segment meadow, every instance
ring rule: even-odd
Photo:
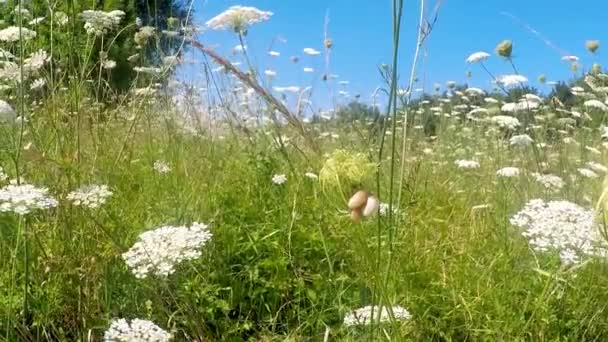
[[[608,339],[608,236],[605,226],[608,127],[604,127],[608,104],[608,76],[599,64],[582,69],[576,56],[563,56],[573,69],[573,79],[554,85],[552,94],[539,94],[518,71],[512,56],[517,42],[498,42],[495,51],[478,51],[462,57],[468,69],[487,74],[496,89],[479,89],[448,80],[429,93],[418,92],[417,66],[400,66],[396,60],[378,68],[387,84],[379,90],[389,101],[383,107],[356,101],[325,111],[314,111],[308,85],[272,87],[275,70],[257,70],[247,56],[247,32],[272,19],[273,13],[250,7],[232,7],[196,28],[185,18],[167,18],[159,29],[109,5],[103,8],[34,4],[8,0],[2,4],[4,19],[0,31],[0,341],[602,341]],[[246,62],[234,63],[205,43],[202,30],[231,30],[240,43],[234,50]],[[184,83],[172,75],[187,59],[186,51],[200,51],[206,58],[199,64],[205,87]],[[302,47],[303,56],[327,59],[334,45],[328,35],[318,49]],[[489,71],[483,63],[492,57],[505,60],[505,70]],[[395,1],[393,22],[399,24],[403,2]],[[593,56],[601,45],[591,40],[582,43]],[[417,46],[432,32],[421,24]],[[325,73],[321,79],[340,88],[340,81]],[[399,29],[396,25],[394,50],[399,51]]]

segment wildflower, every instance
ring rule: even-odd
[[[38,25],[39,24],[46,19],[44,18],[46,17],[38,17],[36,18],[35,18],[30,21],[29,20],[29,25],[34,26]]]
[[[365,306],[351,312],[344,317],[344,325],[348,326],[361,325],[367,325],[373,322],[387,323],[392,321],[391,316],[397,321],[406,321],[411,319],[411,315],[408,310],[400,306],[393,306],[389,312],[388,308],[383,306],[381,311],[378,306]]]
[[[96,209],[103,205],[107,200],[113,193],[109,189],[107,185],[90,185],[88,186],[84,186],[76,190],[69,193],[66,198],[74,204],[74,205],[87,207],[92,209]]]
[[[528,146],[534,142],[534,141],[530,136],[526,134],[521,134],[523,135],[516,135],[511,137],[510,140],[510,145],[513,146]]]
[[[24,215],[34,210],[54,208],[58,204],[56,200],[48,195],[48,189],[44,188],[38,188],[29,184],[24,184],[18,185],[14,184],[10,184],[0,189],[0,212],[13,212],[20,215]]]
[[[56,23],[60,26],[65,26],[69,22],[69,18],[66,13],[58,11],[57,12],[53,12]]]
[[[585,146],[585,149],[590,152],[597,155],[601,155],[602,154],[601,151],[596,148],[589,146]]]
[[[23,27],[20,28],[15,26],[11,26],[4,29],[0,30],[0,41],[5,42],[13,43],[19,41],[22,37],[25,41],[30,40],[36,37],[36,32]]]
[[[587,167],[594,171],[604,173],[608,173],[608,168],[605,166],[599,163],[595,162],[588,162],[587,165]]]
[[[106,70],[111,70],[115,68],[117,64],[115,61],[111,60],[104,60],[102,63],[102,67]]]
[[[318,55],[321,53],[321,52],[312,48],[304,48],[303,51],[305,54],[313,56]]]
[[[479,162],[472,160],[456,160],[455,162],[456,166],[460,169],[476,169],[480,167],[480,166]]]
[[[489,204],[479,204],[481,205],[476,205],[472,207],[471,208],[472,211],[478,211],[490,208],[492,206]]]
[[[155,342],[162,342],[169,341],[172,337],[172,335],[155,324],[150,321],[139,319],[134,319],[129,322],[124,319],[114,319],[109,327],[104,334],[104,342],[140,341]]]
[[[154,163],[153,168],[157,173],[164,174],[171,172],[172,169],[171,168],[166,162],[160,160],[156,160]]]
[[[272,50],[268,52],[269,55],[273,57],[278,57],[280,56],[280,52],[274,51],[272,51]]]
[[[513,45],[511,40],[504,40],[498,44],[495,49],[496,54],[502,57],[509,59],[512,55]]]
[[[591,170],[586,168],[579,168],[578,171],[583,177],[590,178],[597,178],[599,177],[598,174]]]
[[[533,173],[532,175],[542,186],[548,190],[555,191],[559,191],[565,184],[562,178],[558,176],[550,174],[545,174]]]
[[[512,177],[516,177],[520,175],[520,169],[515,167],[506,167],[499,169],[496,173],[496,175],[499,177],[504,177],[508,178]]]
[[[318,175],[315,175],[317,174],[311,172],[307,172],[306,174],[305,172],[305,176],[310,179],[312,180],[316,180],[318,179]]]
[[[10,104],[3,100],[0,100],[0,123],[3,122],[9,122],[13,121],[16,117],[16,113]]]
[[[467,63],[477,63],[482,62],[486,60],[490,57],[490,54],[485,52],[479,51],[481,52],[476,52],[470,55],[466,60]]]
[[[519,75],[514,74],[512,75],[507,75],[499,76],[496,81],[497,83],[502,85],[506,87],[518,86],[529,81],[526,77]]]
[[[599,40],[587,40],[585,44],[587,50],[594,54],[596,53],[600,46],[600,44]]]
[[[276,71],[272,70],[265,70],[264,73],[267,77],[271,78],[276,76]]]
[[[43,88],[46,84],[46,80],[42,78],[37,78],[39,79],[34,80],[30,86],[30,89],[33,90],[39,90]]]
[[[145,278],[149,275],[163,276],[167,276],[171,274],[175,271],[175,267],[181,262],[198,258],[202,253],[200,249],[211,239],[212,235],[207,225],[195,222],[190,227],[184,226],[163,226],[153,230],[142,233],[138,238],[137,242],[126,252],[122,256],[125,262],[137,278]]]
[[[505,115],[498,115],[491,118],[490,121],[498,125],[499,127],[504,128],[511,130],[513,130],[520,126],[520,123],[518,119],[514,117]]]
[[[136,32],[134,36],[134,40],[138,46],[143,46],[150,39],[155,36],[155,28],[150,26],[142,26],[144,27],[140,27],[138,31]]]
[[[293,93],[297,93],[300,91],[300,87],[294,86],[290,86],[286,87],[273,87],[273,90],[280,93],[289,92]]]
[[[605,245],[595,222],[595,214],[593,210],[588,210],[568,201],[554,201],[546,202],[540,199],[533,199],[526,204],[523,209],[510,219],[510,224],[523,229],[522,235],[527,238],[533,249],[540,252],[555,250],[559,252],[561,260],[566,264],[579,262],[581,257],[587,256],[605,256]]]
[[[313,73],[314,71],[314,69],[309,67],[306,67],[302,70],[306,73]]]
[[[245,34],[249,26],[269,20],[273,13],[266,11],[262,11],[254,7],[238,6],[232,6],[232,7],[206,22],[206,26],[213,30],[231,30],[237,33]]]
[[[597,109],[603,111],[608,111],[608,106],[605,105],[605,104],[598,100],[592,99],[593,100],[588,100],[584,102],[584,106],[588,108],[592,108]]]
[[[40,70],[50,59],[48,53],[44,50],[40,49],[32,54],[24,60],[24,68],[31,72],[36,72]]]
[[[81,16],[85,23],[84,27],[87,33],[91,35],[100,36],[104,35],[118,26],[125,15],[125,12],[118,10],[107,12],[95,10],[86,10],[81,13]]]
[[[281,185],[285,183],[287,180],[287,179],[286,175],[282,174],[275,174],[272,178],[272,182],[277,185]]]
[[[561,58],[562,61],[573,62],[577,62],[579,61],[579,57],[572,55],[566,55]]]

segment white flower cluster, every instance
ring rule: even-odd
[[[36,37],[36,32],[32,30],[22,27],[20,28],[15,26],[11,26],[4,29],[0,30],[0,41],[5,42],[13,43],[18,41],[21,39],[26,40],[24,41],[30,40]]]
[[[108,185],[92,185],[88,186],[84,186],[75,191],[70,192],[67,196],[67,199],[77,206],[82,206],[94,209],[98,208],[106,202],[107,198],[111,196],[113,192],[109,190]]]
[[[124,319],[114,319],[111,324],[104,334],[104,342],[136,342],[140,341],[153,342],[162,342],[169,341],[172,337],[172,335],[155,324],[150,321],[139,319],[134,319],[129,322]]]
[[[145,278],[151,274],[158,276],[167,276],[173,273],[176,265],[183,261],[194,259],[198,258],[201,254],[201,248],[211,239],[212,235],[207,225],[195,222],[190,227],[184,226],[163,226],[154,230],[145,232],[140,235],[137,242],[126,252],[122,256],[128,266],[137,278]]]
[[[305,176],[310,179],[313,180],[318,180],[318,175],[314,173],[310,172],[306,172],[308,173],[305,173]]]
[[[85,22],[84,27],[88,34],[98,36],[102,36],[118,26],[125,15],[124,11],[116,10],[108,12],[95,10],[86,10],[80,15]]]
[[[480,51],[478,52],[476,52],[470,55],[466,60],[467,63],[477,63],[482,62],[490,57],[490,54],[486,52]]]
[[[604,111],[608,111],[608,106],[599,100],[592,99],[584,102],[584,106],[588,108],[599,109],[597,110]]]
[[[380,311],[378,306],[365,306],[351,312],[344,317],[344,325],[348,326],[361,325],[366,325],[372,323],[372,316],[374,323],[385,323],[391,321],[391,316],[387,307],[383,307]],[[400,306],[393,306],[391,311],[395,320],[405,321],[411,319],[411,315],[408,310]],[[371,315],[373,310],[373,316]]]
[[[13,212],[20,215],[24,215],[34,210],[41,209],[46,209],[56,207],[58,203],[56,200],[48,195],[48,189],[44,188],[37,188],[29,184],[16,185],[14,184],[10,184],[5,187],[0,189],[0,212]]]
[[[460,169],[475,169],[480,167],[480,166],[479,162],[472,160],[456,160],[455,162],[456,166]]]
[[[529,135],[525,134],[520,134],[522,135],[516,135],[511,137],[509,142],[511,146],[518,146],[523,147],[528,146],[534,142],[534,141]]]
[[[506,167],[499,169],[495,174],[499,177],[504,177],[508,178],[512,177],[516,177],[520,175],[520,169],[516,167]]]
[[[596,213],[592,210],[588,210],[568,201],[555,201],[545,202],[540,199],[535,199],[528,202],[523,209],[511,218],[510,223],[523,229],[522,235],[526,237],[534,250],[542,252],[553,250],[559,251],[562,262],[568,264],[581,262],[581,257],[598,256],[603,257],[607,255],[605,245],[594,219]]]
[[[510,74],[512,75],[503,75],[498,77],[496,81],[496,83],[500,84],[506,87],[512,87],[521,85],[528,82],[527,78],[523,76],[515,74]]]
[[[263,22],[269,20],[273,13],[266,11],[262,11],[254,7],[240,6],[233,6],[206,22],[206,26],[214,30],[232,30],[236,32],[245,32],[250,25]]]
[[[533,173],[532,175],[536,180],[538,182],[544,187],[548,190],[554,191],[558,191],[563,188],[565,184],[564,180],[560,177],[552,174],[547,174]]]
[[[158,160],[154,162],[153,168],[157,173],[164,174],[171,172],[172,169],[171,168],[166,162],[159,160]]]
[[[40,49],[32,54],[24,60],[24,68],[29,72],[35,72],[41,69],[50,59],[48,53],[44,50]]]
[[[275,184],[280,185],[284,184],[287,180],[287,177],[283,174],[277,174],[272,177],[272,182]]]
[[[495,124],[502,128],[507,128],[505,129],[513,130],[520,126],[520,121],[516,118],[511,116],[505,115],[498,115],[491,118],[490,121]]]
[[[597,178],[600,176],[592,170],[585,168],[578,168],[578,170],[579,174],[586,178]]]
[[[5,121],[13,121],[16,117],[16,113],[10,104],[3,100],[0,100],[0,123],[4,122]]]

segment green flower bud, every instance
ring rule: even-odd
[[[504,40],[498,44],[495,49],[496,54],[502,57],[507,58],[511,58],[512,54],[513,45],[511,40]]]

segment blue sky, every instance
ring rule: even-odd
[[[503,39],[511,39],[514,44],[514,60],[520,72],[529,78],[532,85],[546,91],[548,87],[539,85],[536,80],[540,74],[545,74],[549,80],[566,80],[572,75],[568,64],[560,60],[563,54],[579,55],[583,67],[590,67],[593,62],[603,62],[602,46],[596,56],[591,56],[585,49],[585,40],[592,39],[608,42],[604,24],[608,18],[608,3],[604,0],[589,0],[578,2],[546,0],[444,0],[438,20],[425,48],[418,75],[421,80],[418,86],[430,91],[434,84],[452,80],[487,89],[491,87],[490,78],[477,66],[468,66],[464,61],[469,54],[481,50],[492,53],[496,44]],[[195,0],[195,19],[199,25],[233,5],[254,6],[274,13],[270,21],[251,27],[247,38],[248,49],[254,64],[259,70],[272,69],[278,71],[273,86],[314,86],[317,97],[326,104],[328,91],[319,80],[323,73],[323,56],[312,57],[302,54],[302,48],[309,47],[322,50],[325,15],[329,13],[329,35],[334,42],[329,70],[350,84],[345,87],[337,85],[332,87],[333,94],[344,87],[351,94],[361,94],[362,101],[369,101],[372,91],[382,83],[376,67],[382,63],[390,63],[392,47],[391,0],[316,0],[300,1],[278,0],[237,1],[227,0]],[[405,0],[399,71],[404,85],[411,65],[416,35],[416,22],[419,9],[417,1]],[[216,45],[219,52],[228,56],[238,41],[233,33],[207,31],[200,38],[207,45]],[[496,74],[513,73],[507,63],[494,56],[486,65]],[[509,13],[536,30],[559,48],[554,49],[502,12]],[[287,43],[276,43],[272,49],[282,52],[279,58],[271,58],[266,54],[274,38],[279,36],[285,38]],[[309,74],[302,72],[305,66],[316,68],[316,73]],[[300,62],[294,65],[289,59],[293,55],[300,56]],[[468,80],[465,75],[467,70],[471,70],[474,76]],[[189,69],[187,77],[196,77]],[[434,0],[427,3],[429,7],[434,6]],[[230,60],[239,60],[238,55]]]

